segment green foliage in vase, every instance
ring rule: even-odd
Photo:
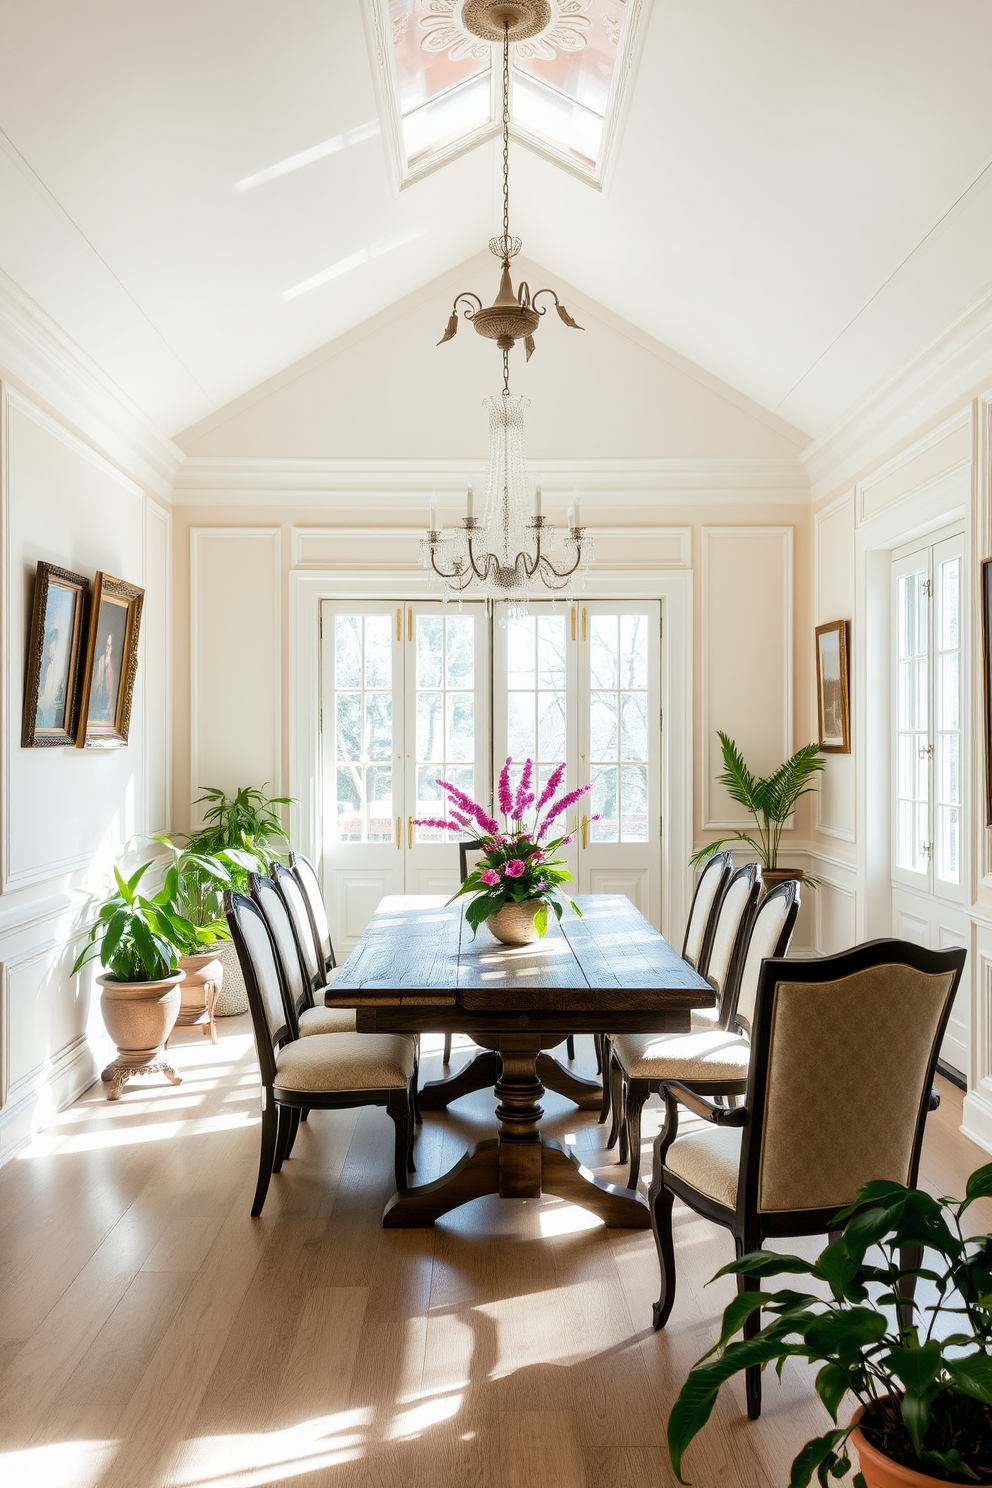
[[[163,980],[177,970],[178,955],[186,954],[184,947],[195,932],[195,927],[174,910],[166,889],[150,898],[140,892],[140,883],[153,861],[144,862],[127,880],[114,868],[115,890],[104,899],[88,932],[86,941],[72,968],[73,976],[91,960],[98,958],[106,973],[122,983]]]
[[[692,866],[700,866],[729,843],[743,840],[754,850],[763,869],[769,871],[777,871],[781,834],[799,799],[816,789],[815,777],[826,766],[817,742],[802,747],[766,777],[757,777],[748,767],[736,743],[725,733],[718,731],[723,755],[724,768],[718,779],[733,800],[744,807],[755,819],[757,835],[741,831],[703,846],[690,859]]]
[[[764,1250],[746,1255],[719,1271],[758,1281],[777,1275],[810,1276],[822,1286],[820,1295],[793,1290],[739,1292],[725,1311],[719,1340],[688,1375],[668,1420],[669,1457],[681,1482],[683,1454],[709,1417],[723,1382],[746,1368],[774,1363],[779,1374],[790,1356],[820,1365],[815,1381],[816,1392],[836,1424],[843,1399],[849,1392],[866,1410],[858,1424],[869,1443],[892,1460],[943,1483],[992,1483],[992,1235],[966,1237],[960,1220],[974,1201],[992,1196],[992,1162],[970,1175],[964,1199],[941,1198],[889,1181],[868,1182],[834,1224],[843,1231],[814,1261]],[[822,1488],[851,1471],[847,1443],[853,1424],[836,1427],[805,1444],[792,1464],[789,1488],[806,1488],[814,1476]],[[931,1288],[936,1300],[917,1299],[904,1322],[897,1314],[898,1284],[904,1274]],[[749,1338],[731,1341],[758,1308],[771,1319]],[[903,1273],[900,1251],[925,1249],[921,1266]],[[866,1488],[861,1473],[855,1473],[854,1488]]]
[[[229,797],[221,788],[204,788],[195,805],[209,804],[204,812],[204,825],[188,836],[186,849],[195,855],[218,858],[227,853],[233,888],[244,892],[249,871],[268,872],[272,865],[284,857],[288,842],[278,811],[279,806],[292,804],[292,797],[267,797],[259,788],[242,787]],[[250,869],[243,867],[230,857],[232,852],[249,854],[255,861]]]
[[[190,926],[189,932],[183,931],[181,955],[197,955],[219,939],[230,939],[230,934],[223,910],[223,894],[226,889],[233,888],[252,871],[265,871],[261,860],[253,854],[239,848],[225,848],[212,855],[192,851],[188,846],[180,847],[164,834],[153,837],[167,847],[173,858],[164,876],[162,892],[167,906],[174,912],[178,926]]]

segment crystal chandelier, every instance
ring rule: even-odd
[[[460,313],[481,334],[495,341],[503,356],[502,394],[485,400],[490,420],[489,468],[483,518],[475,518],[472,488],[468,493],[468,509],[459,529],[445,534],[438,521],[436,501],[432,499],[430,526],[421,547],[421,563],[459,596],[467,591],[501,605],[504,619],[527,613],[529,599],[535,589],[568,594],[573,576],[592,561],[592,544],[581,524],[578,494],[569,510],[567,534],[558,534],[542,514],[540,485],[530,506],[524,451],[524,411],[530,400],[510,393],[508,352],[522,339],[528,361],[535,348],[534,335],[547,308],[537,304],[542,295],[552,297],[560,319],[570,328],[580,329],[553,289],[541,289],[532,296],[525,280],[514,292],[510,263],[523,245],[509,230],[509,42],[527,39],[547,27],[551,16],[547,0],[466,0],[461,15],[463,26],[481,38],[502,43],[502,104],[503,233],[488,244],[501,263],[499,291],[489,307],[472,291],[457,294],[440,346],[456,335]]]

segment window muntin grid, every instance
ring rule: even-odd
[[[334,631],[334,776],[336,788],[336,807],[333,828],[337,840],[349,842],[381,842],[391,840],[393,830],[392,771],[393,740],[392,635],[389,615],[336,615]]]
[[[454,784],[475,798],[475,619],[471,614],[416,615],[415,619],[416,673],[415,706],[416,799],[415,815],[418,819],[444,817],[447,802],[436,782],[439,778]],[[417,843],[457,841],[461,835],[419,825],[415,830]]]
[[[592,788],[590,813],[600,817],[590,825],[592,843],[648,841],[648,809],[649,729],[648,706],[649,673],[648,662],[649,615],[645,614],[593,614],[589,616],[589,674],[590,678],[589,761]]]

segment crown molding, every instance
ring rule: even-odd
[[[366,509],[393,509],[423,505],[431,492],[436,490],[443,504],[460,503],[467,483],[483,488],[488,468],[484,460],[468,461],[211,458],[188,458],[177,473],[172,500],[176,506],[238,507],[245,506],[325,507],[354,510],[356,500]],[[635,460],[548,460],[528,462],[529,477],[540,478],[546,497],[565,496],[578,486],[584,502],[635,507],[703,505],[810,505],[810,492],[803,467],[798,460],[639,459]]]
[[[892,376],[884,380],[803,450],[801,458],[807,472],[814,502],[852,482],[901,443],[992,376],[992,290],[991,286]]]
[[[0,269],[0,364],[4,379],[30,397],[44,402],[50,411],[67,422],[76,433],[129,476],[161,498],[170,501],[175,474],[183,460],[183,451],[150,420],[79,345],[4,272]]]

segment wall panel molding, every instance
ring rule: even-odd
[[[756,769],[773,768],[793,752],[794,621],[793,527],[703,527],[702,532],[701,740],[700,819],[704,831],[736,830],[751,820],[745,814],[727,815],[725,801],[714,793],[718,754],[715,731],[719,727],[736,739],[750,763],[754,758],[754,743],[760,732],[768,759],[755,762]],[[765,722],[770,712],[779,715],[778,739],[773,760]],[[766,571],[755,581],[754,566],[761,555],[755,551],[760,543],[766,545]],[[745,696],[743,688],[763,686],[757,661],[767,662],[764,692]]]
[[[343,572],[354,573],[368,563],[370,550],[374,544],[377,568],[387,572],[414,573],[420,570],[419,547],[424,531],[423,527],[349,527],[324,526],[311,528],[293,527],[291,568],[296,571]],[[648,565],[661,569],[691,568],[692,532],[690,527],[600,528],[595,530],[596,566],[614,571],[640,570]]]
[[[857,647],[853,629],[854,607],[854,545],[855,493],[852,489],[814,513],[812,527],[812,601],[813,627],[838,619],[846,619],[851,627],[849,638],[849,687],[851,699],[852,755],[828,755],[826,774],[833,772],[839,776],[854,773],[853,734],[857,721],[853,704],[854,692],[854,676],[857,664]],[[824,529],[841,522],[849,525],[850,548],[847,556],[851,592],[832,609],[826,610],[822,601],[821,566],[827,540]],[[825,796],[821,777],[821,787],[815,792],[813,808],[815,830],[826,836],[853,843],[856,839],[856,798],[852,803],[853,816],[850,823],[830,819],[824,810]],[[816,669],[814,657],[810,678],[811,694],[810,716],[815,726],[818,716]],[[842,784],[842,779],[829,784]]]
[[[190,782],[193,799],[204,786],[268,785],[270,794],[282,794],[282,561],[280,528],[191,528],[190,533],[190,719]]]

